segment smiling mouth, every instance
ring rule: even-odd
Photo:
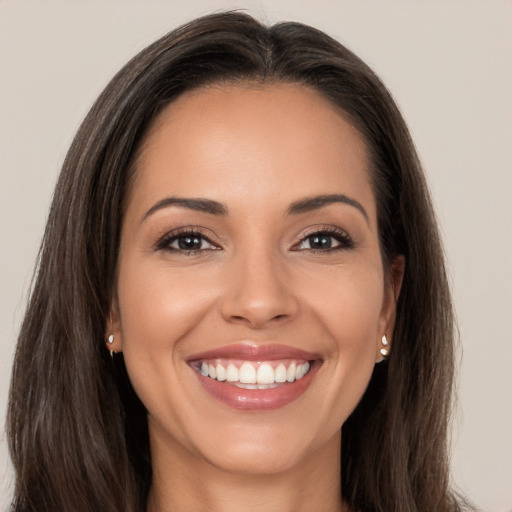
[[[282,345],[267,345],[241,344],[222,347],[193,356],[187,361],[203,388],[214,398],[229,407],[243,411],[269,411],[283,407],[298,399],[305,393],[321,367],[323,361],[318,355],[291,347]]]
[[[274,388],[300,380],[309,372],[311,365],[309,361],[284,359],[286,360],[254,361],[249,361],[230,359],[211,359],[198,361],[192,365],[201,375],[217,381],[232,385],[244,389],[257,389],[261,390]]]

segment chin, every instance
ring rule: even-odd
[[[268,476],[286,473],[292,470],[300,464],[306,458],[302,448],[289,446],[276,445],[267,439],[267,442],[257,443],[240,443],[225,451],[220,457],[217,453],[209,460],[212,465],[221,470],[228,473],[243,475],[253,475]]]

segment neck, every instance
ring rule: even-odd
[[[333,443],[312,454],[295,466],[279,473],[268,473],[262,474],[231,472],[215,466],[204,460],[181,453],[178,446],[168,457],[162,447],[152,446],[153,479],[147,507],[147,512],[237,512],[244,509],[253,512],[342,512],[347,510],[342,501],[340,483],[340,457],[341,439],[335,439]]]

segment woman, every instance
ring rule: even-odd
[[[440,242],[425,181],[405,124],[390,96],[373,72],[348,50],[321,32],[292,22],[266,28],[246,14],[224,13],[199,19],[165,36],[130,61],[108,85],[81,126],[64,164],[45,233],[36,280],[20,335],[13,374],[9,413],[10,445],[16,476],[15,511],[169,510],[456,511],[462,507],[449,489],[446,440],[453,371],[453,317]]]

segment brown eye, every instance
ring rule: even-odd
[[[346,249],[351,249],[354,245],[350,236],[343,231],[339,230],[334,230],[332,231],[322,231],[310,234],[303,239],[300,243],[295,246],[294,250],[319,251],[330,251]]]
[[[200,236],[192,235],[193,236],[187,235],[183,235],[185,236],[181,236],[175,240],[175,244],[177,245],[179,249],[184,250],[199,250],[203,248],[203,240]],[[170,244],[171,247],[174,244]]]
[[[332,236],[326,235],[314,235],[307,238],[305,242],[308,244],[310,249],[330,249],[333,245],[333,241]]]
[[[169,234],[162,239],[157,245],[157,249],[161,250],[161,249],[178,252],[191,253],[219,249],[219,247],[214,244],[207,238],[199,232],[179,232],[181,233]]]

